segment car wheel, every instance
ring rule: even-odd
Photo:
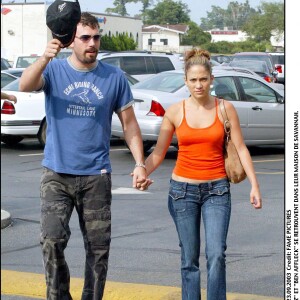
[[[154,143],[150,141],[143,141],[143,145],[144,151],[145,152],[149,151],[155,143]]]
[[[1,142],[2,142],[9,146],[15,146],[24,139],[22,136],[4,135],[6,136],[1,136]]]
[[[143,146],[144,152],[146,152],[150,150],[151,148],[155,143],[156,142],[148,141],[143,141]],[[129,150],[129,147],[125,140],[124,141],[125,145]]]
[[[43,121],[38,133],[38,139],[41,145],[44,147],[46,142],[46,135],[47,123],[45,119],[44,121]]]

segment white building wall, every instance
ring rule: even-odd
[[[280,32],[275,30],[271,32],[272,35],[270,41],[272,46],[278,49],[284,49],[284,32]]]
[[[143,33],[143,49],[147,50],[158,51],[163,51],[174,52],[179,53],[180,47],[180,45],[179,34],[174,32],[166,31],[160,31],[162,32],[154,33]],[[148,40],[150,39],[154,39],[157,40],[151,44],[153,45],[148,45]],[[164,43],[160,41],[162,39],[167,39],[168,41],[168,45],[164,45]]]
[[[46,24],[46,7],[44,3],[28,3],[8,4],[2,3],[2,7],[11,9],[11,11],[5,15],[1,14],[1,55],[12,62],[17,55],[24,54],[28,55],[33,54],[42,54],[46,47],[47,42],[52,38],[51,33]],[[142,49],[142,20],[134,18],[128,18],[91,12],[95,16],[98,18],[107,18],[105,23],[100,23],[100,29],[103,29],[102,34],[108,34],[115,35],[118,33],[128,33],[138,45],[138,49]]]
[[[13,61],[16,56],[20,54],[39,54],[43,53],[47,42],[47,30],[45,14],[45,8],[44,4],[40,5],[20,4],[14,5],[2,5],[12,10],[5,15],[1,15],[1,48],[6,54],[8,60]]]
[[[211,34],[212,40],[212,42],[218,42],[222,41],[233,42],[238,42],[245,41],[247,38],[248,37],[246,33],[241,31],[237,31],[219,30],[210,30],[212,31],[207,31]],[[216,31],[217,33],[217,34],[215,33]]]
[[[115,35],[124,33],[125,34],[127,33],[130,38],[131,36],[138,45],[138,49],[142,49],[142,26],[143,24],[141,19],[134,18],[128,17],[124,17],[104,14],[92,12],[90,13],[92,14],[98,18],[102,19],[106,19],[105,23],[103,22],[100,23],[100,29],[103,30],[102,33],[104,35]]]

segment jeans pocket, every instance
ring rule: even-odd
[[[171,187],[169,191],[169,203],[171,207],[171,211],[173,212],[174,216],[178,216],[186,211],[186,200],[185,202],[186,191],[184,190],[179,189],[175,189]]]
[[[210,191],[209,189],[209,194],[212,195],[221,196],[227,193],[229,193],[229,189],[230,190],[228,186],[224,185],[223,186],[219,186],[213,187]]]
[[[209,191],[209,198],[212,203],[222,205],[226,205],[224,206],[230,205],[231,196],[230,195],[230,189],[228,185],[221,185],[223,186],[218,186],[214,187],[210,190]]]
[[[171,187],[169,191],[169,195],[172,199],[176,201],[177,200],[185,198],[186,192],[185,190],[184,190],[175,189]]]

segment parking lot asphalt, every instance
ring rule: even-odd
[[[151,285],[116,282],[107,281],[103,300],[181,300],[181,291],[179,287]],[[11,295],[24,297],[28,298],[45,299],[45,294],[46,288],[45,283],[45,279],[43,274],[20,272],[5,270],[1,270],[1,295]],[[283,300],[282,298],[257,295],[231,293],[227,293],[227,300]],[[74,300],[81,299],[81,295],[83,284],[83,279],[79,278],[71,278],[71,293]],[[206,291],[202,288],[201,295],[203,300],[206,300]]]
[[[1,229],[3,229],[7,227],[11,224],[11,217],[10,213],[6,211],[1,209]]]
[[[143,284],[117,282],[107,281],[104,297],[104,300],[181,300],[181,292],[179,287],[171,286],[166,286]],[[21,299],[45,299],[45,294],[46,290],[44,274],[22,272],[7,270],[1,270],[1,299],[5,300],[18,299],[13,297],[18,297]],[[280,297],[274,297],[259,295],[251,294],[227,293],[227,300],[284,300]],[[83,278],[71,278],[71,293],[74,300],[81,299],[81,295],[83,284]],[[1,209],[1,228],[4,228],[10,225],[14,216],[7,211]],[[206,292],[203,288],[201,292],[202,296],[202,300],[206,300]],[[265,174],[260,171],[259,174]]]

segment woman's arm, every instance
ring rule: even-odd
[[[226,111],[231,124],[231,138],[236,148],[240,158],[242,164],[249,180],[252,186],[250,194],[250,201],[254,208],[258,209],[262,207],[262,202],[259,185],[255,172],[252,160],[249,152],[244,142],[244,141],[238,115],[232,103],[228,102],[229,101],[224,101]]]
[[[151,154],[150,154],[146,160],[145,164],[146,164],[147,175],[151,174],[162,162],[171,143],[175,128],[174,124],[172,120],[173,119],[174,107],[170,107],[165,114],[162,123],[160,130],[159,136],[155,147]]]
[[[142,141],[141,132],[134,113],[133,107],[132,106],[118,113],[118,116],[121,122],[126,142],[135,160],[136,164],[144,165],[144,158],[143,145]],[[146,180],[148,184],[145,168],[140,166],[139,167],[135,167],[132,173],[133,181],[133,187],[139,189],[144,190],[147,185]],[[149,184],[150,186],[150,181]]]

